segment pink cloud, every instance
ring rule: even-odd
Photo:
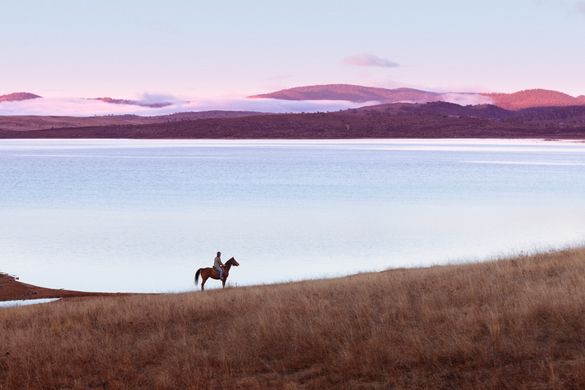
[[[359,66],[384,67],[389,68],[398,67],[399,64],[388,59],[369,54],[357,54],[344,59],[343,62],[350,65]]]

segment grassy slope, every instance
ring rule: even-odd
[[[262,113],[245,111],[229,111],[215,110],[213,111],[185,112],[167,115],[151,116],[125,115],[111,115],[84,117],[58,116],[44,116],[36,115],[20,116],[0,115],[0,130],[19,132],[53,129],[108,126],[125,126],[151,124],[160,124],[171,123],[186,120],[193,120],[215,118],[236,118],[250,116],[262,115]],[[24,136],[24,133],[19,135]]]
[[[526,388],[585,387],[585,248],[492,262],[373,273],[338,279],[175,295],[88,299],[0,311],[0,388],[331,388]]]

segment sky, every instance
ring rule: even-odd
[[[408,86],[441,91],[496,91],[509,92],[530,88],[556,89],[575,95],[585,94],[585,49],[585,1],[573,0],[412,0],[408,1],[376,0],[345,1],[265,0],[230,1],[70,0],[1,0],[0,23],[0,94],[18,91],[27,91],[54,98],[111,96],[119,98],[136,98],[150,93],[183,98],[236,98],[293,86],[330,83],[347,83],[386,87]]]

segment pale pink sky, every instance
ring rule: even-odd
[[[512,91],[536,87],[560,90],[574,95],[585,94],[585,59],[582,48],[585,41],[585,2],[577,0],[410,1],[367,0],[343,2],[327,0],[317,2],[304,0],[274,2],[265,0],[204,2],[180,0],[161,2],[139,0],[87,2],[72,0],[25,0],[3,4],[0,16],[0,34],[3,38],[0,62],[0,94],[16,91],[28,91],[51,97],[84,97],[107,96],[134,98],[146,93],[163,93],[183,99],[235,98],[292,86],[328,83],[350,83],[385,87],[410,86],[439,90]]]

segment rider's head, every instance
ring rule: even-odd
[[[217,254],[218,257],[221,256],[221,252],[218,251]]]

